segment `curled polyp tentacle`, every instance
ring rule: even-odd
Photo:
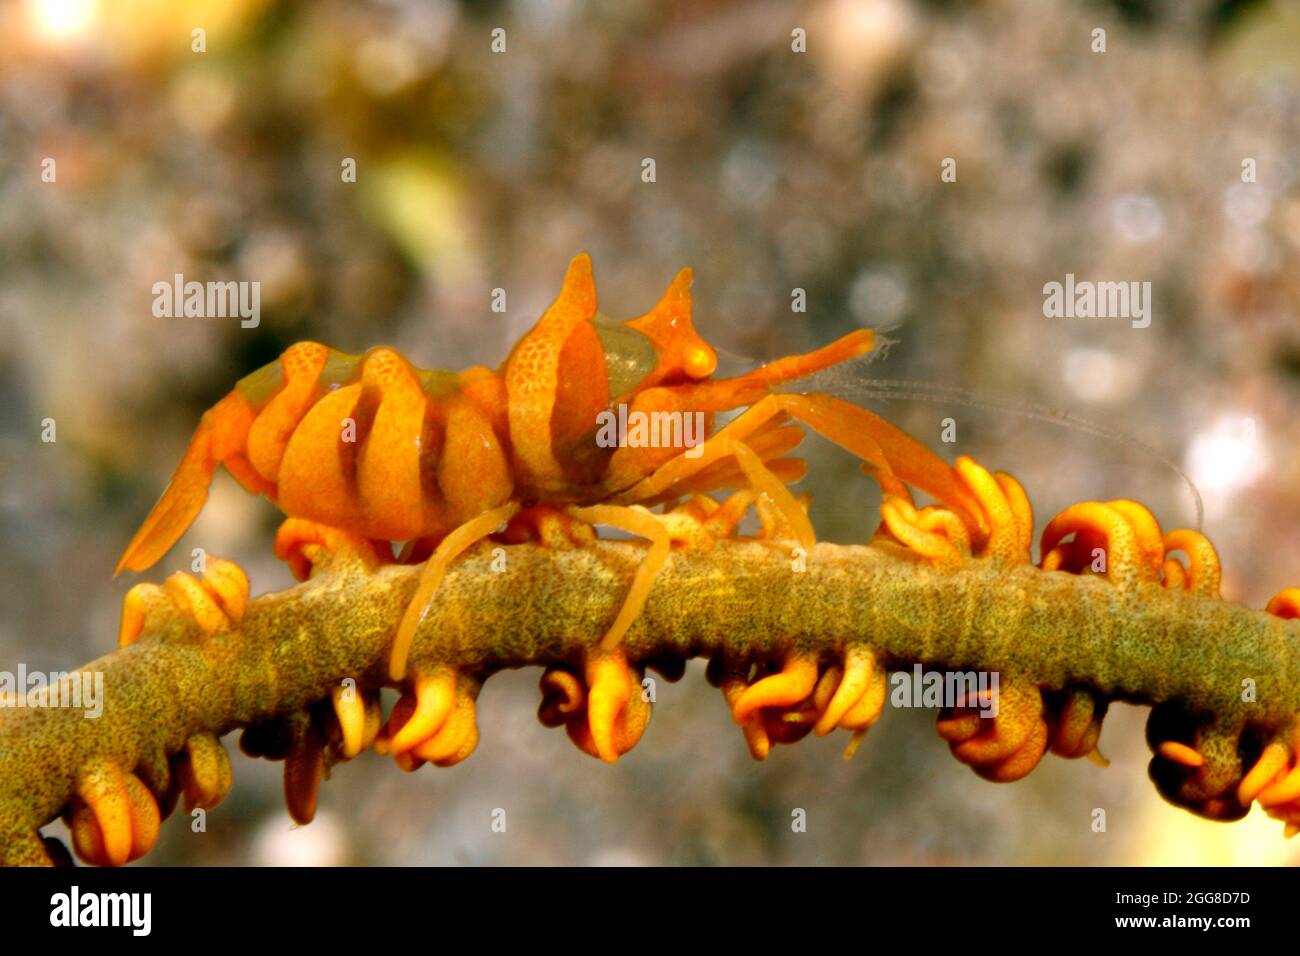
[[[179,775],[173,771],[173,763],[179,764],[185,758],[183,753],[170,758],[161,748],[142,756],[133,772],[144,784],[154,796],[157,802],[161,819],[166,820],[173,811],[181,794],[181,781]]]
[[[1164,537],[1163,546],[1166,553],[1180,551],[1187,555],[1189,563],[1185,569],[1176,559],[1168,558],[1162,562],[1165,573],[1165,587],[1185,590],[1207,597],[1218,598],[1221,581],[1221,570],[1217,553],[1211,542],[1201,533],[1186,529],[1177,529]],[[1178,569],[1170,574],[1172,564]]]
[[[1187,569],[1184,564],[1175,558],[1168,558],[1164,561],[1162,573],[1162,582],[1166,589],[1178,591],[1186,590],[1189,579]]]
[[[396,760],[401,754],[394,754],[391,749],[391,741],[393,736],[408,723],[416,707],[416,696],[411,693],[403,693],[394,704],[390,711],[373,744],[376,753],[386,756],[393,756]]]
[[[837,728],[849,730],[853,735],[844,755],[846,759],[851,757],[868,729],[880,716],[886,699],[887,677],[885,670],[878,665],[875,655],[868,647],[852,644],[845,652],[842,674],[836,681],[829,697],[823,706],[820,698],[825,695],[820,682],[815,697],[819,706],[819,716],[813,730],[819,735],[824,735]],[[837,666],[826,671],[828,676],[841,670]]]
[[[456,707],[458,675],[455,669],[447,665],[437,665],[425,670],[413,672],[409,681],[411,689],[401,700],[408,702],[405,706],[395,706],[388,723],[376,741],[376,748],[382,753],[398,756],[414,749],[420,744],[438,734]]]
[[[1157,520],[1150,510],[1138,502],[1127,499],[1116,499],[1106,503],[1107,507],[1121,514],[1127,521],[1133,532],[1135,544],[1141,559],[1143,569],[1141,577],[1145,580],[1158,580],[1163,568],[1166,552],[1166,544]]]
[[[124,597],[119,629],[119,646],[125,647],[133,643],[144,630],[146,619],[160,610],[174,610],[174,604],[162,587],[151,583],[141,583],[132,587]]]
[[[913,505],[901,498],[887,498],[881,505],[882,522],[894,539],[933,563],[941,571],[954,571],[961,567],[963,559],[969,555],[969,539],[964,526],[956,515],[943,509],[925,509],[925,513],[917,511]],[[952,516],[953,522],[945,521],[944,514]],[[953,527],[954,521],[960,533]]]
[[[124,782],[129,818],[129,843],[125,856],[116,855],[108,841],[108,834],[94,808],[89,804],[76,801],[66,819],[72,834],[73,845],[77,855],[87,862],[98,866],[117,866],[144,856],[155,842],[161,823],[160,811],[152,794],[135,776],[127,775]]]
[[[1118,501],[1109,503],[1083,502],[1071,506],[1051,520],[1043,531],[1040,545],[1043,569],[1077,571],[1087,566],[1088,556],[1098,542],[1104,542],[1106,577],[1118,587],[1129,588],[1146,581],[1157,581],[1163,565],[1163,549],[1160,562],[1154,561],[1153,536],[1159,530],[1149,512],[1134,502]],[[1070,535],[1075,535],[1074,548],[1063,540]]]
[[[230,790],[232,779],[231,765],[225,749],[215,735],[207,732],[193,734],[187,739],[176,763],[176,772],[187,812],[192,811],[196,808],[211,809],[219,805]]]
[[[1208,723],[1199,728],[1195,740],[1195,747],[1205,760],[1204,765],[1193,772],[1196,790],[1208,797],[1226,797],[1235,802],[1236,790],[1244,776],[1239,747],[1241,736],[1241,728],[1213,723]]]
[[[982,717],[978,706],[973,707],[970,702],[942,713],[937,726],[940,735],[948,740],[954,756],[971,766],[981,776],[999,783],[1020,779],[1035,767],[1045,751],[1048,741],[1048,727],[1044,717],[1044,701],[1038,687],[1026,680],[1004,676],[996,700],[996,716]],[[978,699],[978,705],[993,704],[991,689]]]
[[[1050,747],[1053,753],[1064,756],[1073,756],[1092,721],[1094,709],[1094,696],[1085,691],[1070,689],[1059,695],[1059,700],[1055,699],[1058,695],[1046,695],[1051,730]]]
[[[846,668],[838,663],[833,663],[822,669],[812,694],[804,702],[813,714],[812,725],[820,737],[838,725],[838,719],[825,730],[817,730],[823,717],[844,681]],[[845,691],[847,696],[852,691]]]
[[[1013,517],[1017,534],[1015,542],[1016,563],[1029,563],[1031,559],[1034,523],[1032,506],[1024,489],[1014,477],[1005,472],[996,472],[993,477],[1003,492]]]
[[[585,676],[589,690],[587,704],[587,723],[592,745],[600,759],[612,763],[618,759],[618,730],[619,720],[635,693],[633,677],[622,652],[596,653],[585,664]]]
[[[888,686],[887,672],[881,667],[876,667],[873,671],[868,689],[852,708],[840,719],[839,727],[862,734],[878,720],[883,711],[887,696]]]
[[[1248,806],[1276,783],[1282,782],[1290,773],[1292,768],[1293,754],[1290,744],[1285,738],[1278,736],[1268,742],[1261,751],[1258,757],[1244,777],[1238,787],[1237,798],[1242,805]],[[1285,791],[1274,790],[1273,796],[1285,795]]]
[[[739,695],[732,706],[733,719],[742,726],[748,718],[764,708],[786,708],[800,703],[813,692],[819,676],[818,660],[815,654],[795,652],[787,656],[779,672],[756,681]]]
[[[980,554],[1008,563],[1028,563],[1029,549],[1026,531],[1032,527],[1032,513],[1028,511],[1028,501],[1018,483],[1010,476],[1003,473],[996,477],[966,455],[956,460],[955,468],[963,483],[981,507],[990,529],[989,537],[979,550]]]
[[[1079,746],[1073,754],[1067,755],[1071,758],[1085,757],[1097,765],[1104,768],[1110,765],[1109,760],[1103,755],[1098,746],[1103,724],[1102,717],[1107,702],[1103,701],[1092,722],[1089,726]]]
[[[1035,768],[1045,752],[1048,740],[1049,730],[1045,721],[1040,719],[1030,724],[1030,733],[1018,748],[1009,756],[995,763],[986,765],[972,764],[973,768],[978,775],[992,782],[1013,782],[1022,778],[1028,774]]]
[[[584,709],[586,702],[586,690],[579,675],[572,669],[564,665],[554,665],[545,669],[540,680],[540,687],[543,698],[538,711],[539,722],[548,727],[562,726]]]
[[[733,709],[736,703],[752,683],[749,676],[753,667],[747,662],[733,661],[721,654],[716,654],[708,662],[705,676],[709,684],[720,689],[729,710]],[[755,760],[765,760],[770,753],[772,741],[760,716],[752,714],[740,726],[751,755]]]
[[[462,675],[456,680],[453,709],[437,733],[419,743],[410,752],[417,760],[426,761],[440,767],[452,766],[470,756],[476,747],[479,740],[476,713],[476,700],[482,686],[482,680],[470,675]]]
[[[382,722],[382,710],[379,695],[374,691],[366,692],[357,687],[355,681],[348,681],[335,686],[330,695],[330,710],[326,723],[326,735],[330,749],[337,760],[352,760],[375,740]]]
[[[1288,838],[1294,837],[1300,830],[1300,800],[1294,799],[1288,802],[1265,806],[1266,813],[1272,818],[1282,821],[1285,825],[1284,835]],[[1261,805],[1265,805],[1262,798]]]
[[[847,650],[842,661],[822,665],[816,656],[791,654],[779,665],[767,661],[755,667],[747,663],[730,663],[719,657],[710,662],[709,681],[720,686],[735,719],[742,729],[752,756],[760,760],[767,758],[773,744],[791,744],[814,732],[822,736],[839,727],[855,733],[844,756],[851,756],[859,740],[882,712],[887,690],[886,671],[878,666],[874,655],[866,646],[854,645]]]
[[[1006,757],[1019,748],[1030,735],[1033,721],[1042,717],[1042,701],[1040,692],[1030,684],[1008,680],[999,690],[996,715],[982,718],[984,722],[976,734],[955,744],[958,758],[974,765],[993,763]]]
[[[869,690],[876,667],[875,654],[868,648],[861,645],[852,645],[845,651],[843,667],[835,666],[829,668],[817,688],[816,698],[825,696],[824,686],[829,678],[834,678],[830,693],[820,711],[820,715],[814,727],[814,732],[821,737],[840,726],[843,719],[858,703]]]
[[[380,729],[380,734],[374,740],[374,752],[393,757],[393,761],[405,774],[418,769],[425,763],[410,750],[405,750],[401,753],[394,753],[388,748],[391,735],[407,724],[415,708],[415,695],[402,695],[389,712],[389,718]]]
[[[797,541],[808,550],[816,541],[807,514],[812,499],[808,495],[795,496],[785,488],[785,484],[763,466],[759,465],[766,474],[765,487],[754,489],[763,492],[754,498],[753,502],[762,530],[759,537],[763,540],[788,542]]]
[[[577,747],[593,757],[612,762],[635,746],[649,721],[652,703],[642,689],[644,667],[629,667],[621,654],[599,653],[588,663],[582,676],[566,665],[554,665],[544,672],[540,684],[543,696],[537,718],[546,726],[565,726],[567,734]]]
[[[177,572],[164,581],[163,588],[177,605],[187,612],[197,622],[204,633],[213,633],[225,627],[228,623],[224,612],[212,593],[197,579],[183,572]]]
[[[940,737],[951,744],[963,742],[974,738],[984,728],[984,718],[981,718],[977,705],[971,704],[943,708],[936,720],[936,731]]]
[[[615,725],[611,740],[614,753],[619,756],[628,752],[636,745],[648,724],[653,704],[637,689],[629,699]],[[571,740],[580,750],[598,759],[607,759],[597,746],[588,714],[580,714],[566,722],[566,731]]]
[[[77,800],[70,806],[67,821],[72,831],[74,848],[83,859],[103,865],[121,865],[128,861],[132,838],[125,774],[118,765],[106,759],[95,759],[77,776],[76,787]]]
[[[876,666],[873,671],[867,690],[840,720],[839,727],[853,733],[843,755],[846,760],[852,757],[869,729],[879,718],[882,712],[887,698],[888,682],[887,673],[883,667]]]
[[[908,495],[887,496],[882,507],[882,523],[878,537],[894,540],[927,558],[942,570],[954,570],[972,555],[1008,563],[1029,563],[1032,538],[1033,518],[1032,509],[1022,487],[1011,475],[1001,472],[993,474],[964,455],[957,461],[955,469],[961,485],[981,511],[982,529],[972,529],[962,515],[949,508],[934,506],[916,509]]]
[[[347,760],[355,758],[365,747],[369,709],[367,696],[350,683],[334,686],[330,696],[330,707],[326,722],[326,735],[328,743],[336,759]]]
[[[1204,756],[1191,745],[1174,740],[1167,740],[1161,742],[1155,749],[1155,753],[1166,760],[1184,767],[1195,768],[1203,767],[1205,761]]]
[[[206,591],[213,596],[226,618],[222,625],[236,626],[241,622],[247,607],[250,586],[248,578],[243,569],[233,562],[216,557],[209,557],[203,572],[203,584]]]
[[[794,744],[806,737],[813,729],[820,715],[829,702],[842,676],[842,670],[834,665],[820,672],[811,692],[799,700],[787,705],[768,707],[754,712],[749,719],[759,720],[772,744]],[[749,686],[780,672],[780,668],[769,662],[762,667]]]
[[[757,760],[765,760],[771,751],[772,741],[767,728],[760,715],[751,715],[739,724],[751,756]],[[733,710],[737,702],[747,690],[750,685],[744,674],[733,671],[725,672],[718,682],[727,706]]]
[[[1154,755],[1149,768],[1149,774],[1158,791],[1170,802],[1210,819],[1235,820],[1245,815],[1250,805],[1239,800],[1240,788],[1245,779],[1240,752],[1242,748],[1242,728],[1208,720],[1197,720],[1173,702],[1154,706],[1147,725],[1147,738]]]
[[[427,670],[414,673],[411,678],[411,691],[404,694],[394,706],[387,722],[374,741],[376,752],[390,754],[401,769],[411,771],[428,762],[440,766],[450,766],[468,757],[478,745],[476,700],[482,686],[482,677],[461,672],[445,665],[439,665]]]
[[[1284,822],[1286,838],[1294,837],[1300,830],[1300,724],[1293,724],[1270,739],[1262,749],[1257,759],[1239,785],[1236,796],[1240,805],[1248,806],[1252,800],[1257,800],[1270,816]],[[1281,592],[1270,601],[1267,610],[1276,615],[1288,619],[1300,617],[1300,589],[1291,588]]]
[[[1049,749],[1056,755],[1070,759],[1088,757],[1103,765],[1107,763],[1096,748],[1109,702],[1084,688],[1069,688],[1063,691],[1045,694],[1049,735]]]
[[[341,562],[358,563],[369,569],[392,560],[391,549],[387,554],[374,542],[322,524],[299,518],[290,518],[280,525],[274,540],[274,552],[279,559],[286,562],[297,580],[305,581],[318,569],[330,564],[337,565]]]
[[[209,557],[202,581],[184,572],[177,572],[165,580],[163,588],[174,603],[194,620],[205,635],[219,632],[237,625],[242,618],[247,601],[249,588],[247,576],[237,565],[219,558]]]
[[[87,862],[103,866],[120,866],[145,854],[153,845],[162,821],[155,797],[138,777],[123,771],[117,764],[106,758],[95,758],[77,776],[76,794],[65,813],[77,855]]]
[[[644,669],[630,666],[622,652],[601,651],[591,655],[584,668],[586,691],[585,705],[566,721],[566,730],[571,740],[583,751],[606,762],[612,763],[638,743],[650,719],[652,704],[642,688]]]
[[[954,546],[962,558],[967,558],[972,554],[969,530],[959,515],[949,509],[937,506],[928,506],[916,512],[918,526],[923,531],[942,534]]]
[[[249,585],[245,572],[233,562],[211,556],[207,560],[202,580],[180,572],[172,575],[161,587],[151,584],[139,584],[130,589],[124,599],[119,629],[119,646],[125,647],[133,643],[143,632],[147,617],[160,611],[171,612],[178,610],[196,622],[205,635],[228,629],[240,623],[247,605]]]
[[[1300,726],[1293,725],[1271,738],[1261,750],[1258,758],[1240,784],[1237,793],[1238,802],[1247,806],[1256,799],[1270,816],[1286,823],[1286,836],[1290,837],[1300,830]]]

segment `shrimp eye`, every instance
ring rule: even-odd
[[[702,379],[709,377],[715,370],[717,366],[717,358],[713,350],[704,345],[689,348],[683,358],[683,369],[691,378]]]

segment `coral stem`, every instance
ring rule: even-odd
[[[849,643],[869,648],[891,670],[919,663],[949,669],[1007,671],[1044,689],[1089,688],[1107,697],[1148,704],[1170,701],[1228,724],[1286,725],[1300,710],[1300,622],[1156,585],[1120,590],[1103,579],[969,558],[955,572],[942,572],[893,544],[815,546],[798,574],[785,552],[762,543],[723,541],[707,552],[671,554],[621,647],[630,662],[709,655],[756,661],[841,653]],[[153,615],[135,642],[82,668],[104,674],[103,716],[89,719],[81,709],[27,706],[0,709],[0,863],[43,863],[47,857],[37,830],[66,809],[83,768],[102,758],[142,774],[162,766],[196,733],[226,734],[321,702],[347,677],[366,689],[384,686],[391,639],[415,588],[420,567],[390,566],[377,570],[345,555],[322,563],[308,583],[251,601],[238,627],[205,636],[183,613]],[[646,547],[635,542],[603,542],[560,553],[534,544],[510,546],[504,572],[485,544],[451,567],[410,648],[411,669],[429,674],[441,663],[484,677],[505,667],[580,665],[614,617]],[[1242,702],[1241,687],[1247,677],[1255,682],[1254,702]]]

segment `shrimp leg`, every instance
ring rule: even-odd
[[[511,501],[467,521],[443,538],[424,566],[414,595],[407,607],[398,629],[390,655],[389,674],[395,682],[405,678],[409,651],[415,633],[428,610],[431,599],[451,563],[468,548],[490,535],[517,513],[521,507],[518,502]]]
[[[677,486],[689,487],[690,479],[722,458],[735,454],[736,446],[776,416],[784,414],[809,427],[858,456],[888,496],[910,499],[909,484],[927,493],[954,510],[982,537],[987,534],[986,523],[979,505],[961,483],[954,469],[908,435],[866,410],[828,396],[777,393],[765,395],[690,454],[682,453],[662,464],[648,476],[617,494],[615,500],[625,503],[652,499]],[[668,399],[678,408],[690,409],[700,403],[687,391]],[[617,460],[621,454],[635,455],[643,449],[623,448],[616,453],[611,469],[623,463]],[[661,405],[667,396],[649,397],[649,401]],[[712,396],[702,395],[710,406]]]

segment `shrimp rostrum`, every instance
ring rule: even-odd
[[[622,324],[599,315],[589,256],[579,254],[570,264],[559,296],[495,371],[480,365],[459,372],[419,369],[390,347],[351,356],[314,342],[295,343],[277,361],[249,375],[204,415],[167,489],[121,556],[117,572],[147,570],[167,552],[200,512],[217,465],[222,465],[250,492],[265,495],[287,515],[275,548],[301,578],[309,571],[302,546],[344,542],[390,560],[428,560],[392,643],[389,677],[408,692],[375,742],[405,765],[455,762],[473,749],[475,680],[444,666],[407,669],[412,639],[450,563],[472,545],[504,529],[506,542],[533,539],[558,547],[581,547],[597,524],[645,537],[651,545],[616,616],[584,665],[582,673],[547,673],[555,718],[586,751],[611,762],[635,743],[649,715],[636,689],[644,666],[627,660],[620,647],[670,550],[733,534],[748,506],[757,507],[766,537],[810,548],[814,535],[803,506],[787,487],[804,475],[804,462],[788,456],[808,426],[861,458],[888,498],[910,498],[910,487],[925,492],[962,516],[972,539],[987,534],[987,521],[954,470],[905,433],[860,407],[824,394],[801,393],[783,386],[873,350],[873,333],[863,328],[809,354],[780,358],[737,377],[715,378],[716,354],[693,328],[689,269],[681,270],[653,310]],[[704,429],[697,442],[610,440],[610,421],[686,422],[688,416]],[[714,428],[716,414],[742,410],[723,427]],[[721,504],[704,494],[718,489],[731,493]]]

